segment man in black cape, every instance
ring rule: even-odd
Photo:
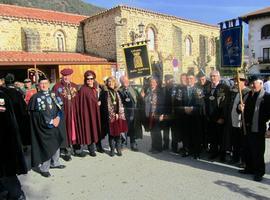
[[[60,97],[55,96],[55,93],[51,93],[49,90],[49,80],[45,78],[39,79],[39,87],[40,91],[34,95],[31,99],[29,103],[29,107],[31,127],[32,149],[32,167],[39,167],[40,174],[45,177],[51,176],[49,172],[49,168],[57,168],[61,169],[65,167],[64,165],[61,165],[59,161],[60,151],[59,149],[62,143],[66,141],[66,131],[64,119],[64,114],[62,110],[62,106],[63,104]]]
[[[16,175],[25,174],[27,173],[27,168],[23,154],[22,149],[20,138],[18,125],[15,117],[12,104],[10,99],[7,94],[0,89],[0,119],[1,123],[0,142],[0,155],[1,159],[0,166],[0,199],[12,199],[25,200],[25,195],[21,189],[21,185]]]

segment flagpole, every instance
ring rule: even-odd
[[[240,87],[240,82],[239,73],[237,69],[237,77],[238,89],[240,101],[240,104],[243,105],[243,102],[242,91]],[[243,131],[244,135],[246,135],[247,131],[246,133],[246,128],[245,123],[246,125],[244,115],[244,109],[241,113],[242,117],[241,116]]]

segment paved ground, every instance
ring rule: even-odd
[[[267,172],[264,179],[261,183],[254,182],[251,176],[238,174],[236,167],[204,160],[195,160],[191,158],[182,158],[181,156],[172,154],[168,151],[154,155],[148,152],[150,145],[150,138],[147,133],[139,144],[140,152],[133,152],[128,149],[124,149],[122,157],[111,157],[106,154],[99,154],[94,158],[88,156],[84,158],[75,158],[70,162],[63,162],[67,167],[63,170],[51,170],[52,177],[48,178],[41,177],[38,173],[32,171],[27,175],[19,177],[21,181],[28,200],[88,200],[92,199],[101,200],[157,200],[196,199],[218,200],[227,199],[270,199],[270,140],[267,141],[266,157],[267,163]]]

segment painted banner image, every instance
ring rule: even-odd
[[[241,67],[242,61],[242,27],[240,26],[230,28],[221,30],[221,36],[220,34],[221,40],[221,67],[227,68],[230,67]]]
[[[126,62],[127,70],[127,74],[130,80],[131,79],[138,78],[148,76],[150,76],[151,72],[149,59],[146,45],[138,45],[140,46],[135,46],[124,48],[124,53]]]

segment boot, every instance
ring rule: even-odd
[[[115,156],[115,143],[113,139],[109,139],[110,153],[110,155],[111,157]]]
[[[130,144],[131,148],[132,151],[137,152],[138,152],[137,144],[135,142]]]
[[[105,151],[102,146],[101,140],[100,142],[99,140],[96,144],[96,146],[97,152],[102,153],[106,152]]]
[[[116,144],[116,148],[117,154],[118,156],[122,156],[121,143],[121,139],[117,139]]]
[[[95,149],[95,144],[93,143],[89,145],[88,146],[89,155],[91,156],[94,157],[96,156]]]

